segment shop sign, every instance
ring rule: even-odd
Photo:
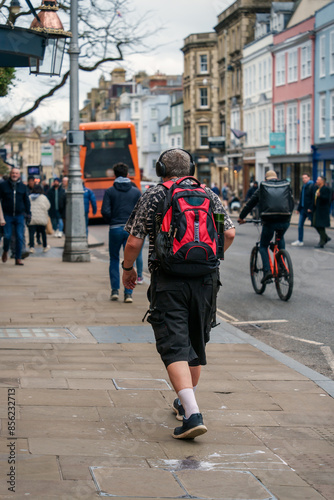
[[[270,155],[272,156],[277,155],[285,155],[286,153],[286,145],[285,147],[286,134],[283,132],[273,132],[271,133],[270,134],[270,141],[269,145]]]

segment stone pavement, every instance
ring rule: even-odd
[[[196,394],[209,432],[193,441],[178,441],[171,437],[172,430],[178,423],[171,410],[174,394],[169,385],[165,370],[156,351],[150,325],[141,321],[147,308],[146,285],[136,287],[133,305],[109,301],[108,265],[98,260],[87,263],[62,263],[59,240],[48,238],[53,247],[47,255],[39,250],[26,260],[24,267],[13,266],[13,259],[0,266],[0,478],[0,499],[94,499],[103,496],[121,499],[164,499],[169,498],[266,500],[332,500],[334,496],[334,415],[333,382],[282,355],[220,319],[220,325],[212,331],[212,341],[208,347],[208,364],[205,368]]]

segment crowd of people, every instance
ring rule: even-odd
[[[3,250],[1,258],[3,263],[7,262],[11,250],[11,257],[15,259],[15,265],[24,266],[23,260],[35,251],[35,245],[42,245],[44,254],[51,248],[47,243],[47,232],[59,238],[63,236],[64,225],[66,220],[66,194],[68,183],[68,177],[54,178],[51,188],[47,182],[33,176],[29,176],[26,184],[22,181],[19,168],[12,167],[9,174],[0,178],[0,240],[3,239]],[[93,214],[97,212],[97,207],[94,192],[83,185],[86,226],[86,232],[88,236],[88,213],[91,205]],[[26,239],[26,225],[29,236],[27,246]]]

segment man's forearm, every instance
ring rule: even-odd
[[[144,239],[138,238],[134,236],[130,235],[129,236],[124,251],[124,267],[127,268],[131,267],[134,263],[139,255],[143,245],[144,241]]]
[[[224,252],[230,247],[233,242],[235,235],[235,228],[230,228],[224,232]]]

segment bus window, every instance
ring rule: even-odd
[[[85,130],[85,142],[84,146],[86,150],[83,175],[86,179],[92,178],[113,177],[114,175],[112,168],[113,165],[120,162],[127,164],[129,168],[129,176],[135,175],[135,169],[129,148],[132,143],[131,138],[131,132],[129,128],[122,128],[120,129]]]

